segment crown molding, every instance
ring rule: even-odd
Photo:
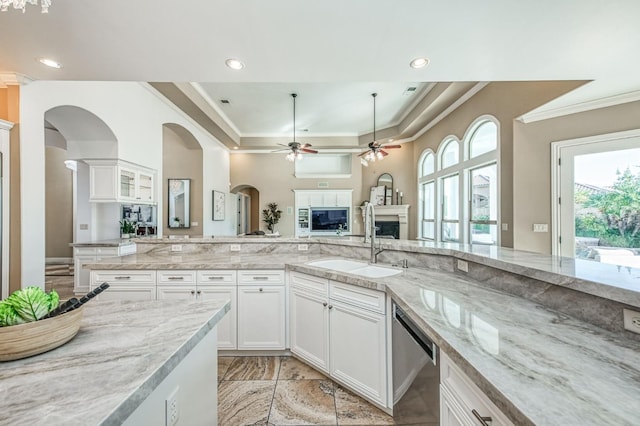
[[[203,99],[219,116],[225,124],[229,126],[239,137],[244,137],[239,130],[235,125],[228,117],[224,112],[208,94],[202,87],[199,83],[189,83]]]
[[[5,88],[11,85],[27,85],[34,80],[25,75],[18,73],[0,73],[0,88]]]
[[[640,91],[635,91],[622,94],[587,101],[543,111],[526,113],[519,117],[518,120],[526,124],[530,123],[568,115],[617,105],[631,102],[640,101]]]

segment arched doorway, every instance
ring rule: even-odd
[[[260,207],[259,192],[255,187],[248,185],[239,185],[232,189],[231,193],[237,195],[237,235],[244,235],[259,230],[260,226],[259,205]]]

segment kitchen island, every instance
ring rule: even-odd
[[[0,424],[42,425],[101,425],[142,424],[138,421],[143,418],[147,424],[165,424],[165,400],[174,394],[178,402],[180,420],[185,424],[197,420],[214,425],[217,417],[217,363],[216,326],[229,309],[229,301],[150,301],[93,301],[86,305],[79,333],[70,342],[49,352],[20,360],[0,363],[0,380],[4,397],[0,400]]]

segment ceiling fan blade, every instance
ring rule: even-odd
[[[304,143],[306,144],[301,145],[301,148],[310,148],[312,145],[308,143]]]
[[[316,150],[304,148],[300,148],[301,151],[307,153],[315,154],[319,152]]]
[[[399,145],[385,145],[381,146],[382,148],[387,149],[393,149],[400,148],[403,146]]]

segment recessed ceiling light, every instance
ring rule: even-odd
[[[58,69],[62,68],[62,65],[56,61],[51,59],[45,58],[38,58],[38,61],[42,64],[49,67]]]
[[[429,59],[425,57],[419,57],[414,59],[410,62],[410,66],[415,69],[422,68],[429,64]]]
[[[244,68],[244,63],[238,59],[230,58],[225,61],[225,64],[230,68],[235,70],[239,70]]]
[[[239,148],[236,146],[233,147],[234,150],[238,150]]]

